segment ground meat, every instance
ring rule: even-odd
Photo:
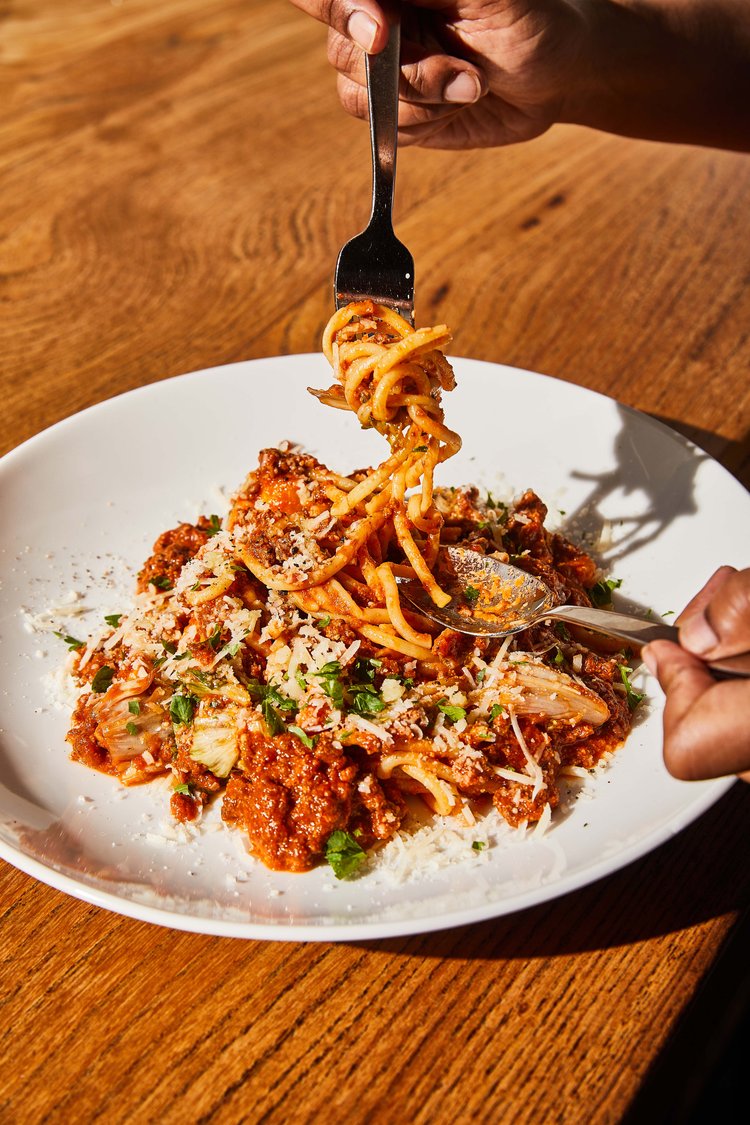
[[[197,524],[183,523],[159,536],[154,545],[152,554],[146,561],[138,575],[137,588],[139,592],[145,591],[151,583],[160,589],[171,589],[186,562],[193,557],[209,538],[212,527],[211,522],[204,517],[200,517]]]
[[[532,490],[527,490],[514,504],[509,514],[504,539],[508,550],[519,555],[526,551],[535,559],[549,564],[553,561],[549,534],[544,527],[547,510],[546,506]]]
[[[355,835],[358,842],[365,850],[377,842],[382,842],[391,838],[401,825],[407,810],[403,797],[395,785],[386,781],[381,781],[371,772],[359,773],[351,830]]]
[[[234,771],[226,788],[222,809],[222,819],[247,831],[252,851],[270,868],[275,870],[304,871],[312,867],[322,856],[327,839],[334,830],[345,828],[350,819],[356,784],[357,766],[322,737],[314,751],[309,751],[290,735],[279,735],[271,739],[257,732],[246,732],[241,737],[240,768]]]
[[[564,577],[587,590],[596,584],[597,577],[597,566],[593,559],[579,548],[559,534],[552,534],[551,539],[551,545],[554,565]]]
[[[66,738],[72,748],[70,756],[72,760],[80,762],[89,767],[114,776],[117,772],[108,752],[95,738],[95,731],[99,723],[91,707],[91,693],[86,693],[79,698],[71,720],[71,726]]]
[[[498,811],[511,826],[517,828],[523,822],[534,823],[539,820],[547,803],[553,810],[559,802],[559,795],[555,783],[555,778],[559,768],[559,758],[553,749],[547,747],[538,759],[546,787],[540,790],[532,801],[532,786],[522,785],[502,779],[500,786],[493,795],[493,803]]]
[[[604,701],[609,709],[609,718],[599,727],[594,730],[582,724],[579,729],[581,741],[575,742],[571,739],[561,752],[564,764],[580,766],[589,769],[594,767],[606,753],[614,751],[625,739],[629,733],[632,725],[632,717],[626,697],[621,693],[607,680],[589,677],[589,685]]]

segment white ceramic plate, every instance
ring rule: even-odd
[[[660,697],[654,681],[643,679],[649,699],[626,746],[590,786],[595,798],[569,799],[543,838],[503,839],[481,853],[470,849],[448,868],[418,871],[407,882],[395,883],[377,869],[353,881],[337,882],[328,867],[303,875],[273,874],[245,855],[239,835],[223,828],[215,808],[195,840],[174,839],[169,826],[166,782],[130,790],[67,759],[67,713],[55,701],[52,678],[67,653],[53,629],[85,637],[89,624],[126,607],[124,592],[158,533],[182,520],[221,510],[219,488],[232,491],[255,463],[259,448],[292,438],[340,471],[376,462],[384,450],[377,434],[360,432],[352,416],[322,408],[304,388],[329,385],[328,367],[320,356],[298,356],[253,361],[170,379],[108,401],[54,426],[8,455],[0,466],[4,523],[0,552],[2,728],[0,735],[0,856],[42,881],[107,909],[175,928],[240,937],[295,940],[355,939],[401,935],[472,922],[536,904],[609,874],[648,851],[695,819],[727,789],[731,780],[688,785],[669,778],[661,764]],[[750,498],[738,483],[705,454],[662,425],[599,395],[535,374],[460,358],[455,361],[459,388],[446,399],[447,418],[464,437],[464,450],[443,468],[442,483],[479,483],[503,497],[532,486],[550,506],[550,523],[598,546],[599,559],[623,582],[621,606],[636,605],[657,615],[678,610],[719,563],[744,564],[742,534],[750,522]]]

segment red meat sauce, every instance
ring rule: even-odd
[[[114,776],[131,766],[131,781],[147,781],[169,769],[188,790],[171,794],[171,812],[179,822],[192,821],[213,795],[224,788],[222,819],[247,834],[251,850],[269,869],[305,872],[319,862],[331,833],[339,828],[355,834],[363,849],[393,837],[407,812],[402,793],[411,786],[377,778],[375,765],[381,742],[368,734],[358,735],[358,745],[334,746],[332,734],[322,733],[311,751],[290,734],[271,736],[245,731],[240,734],[240,757],[226,784],[190,757],[190,740],[168,727],[148,745],[155,762],[138,758],[116,763],[97,737],[98,713],[104,696],[85,693],[78,702],[68,738],[74,760]],[[611,717],[598,729],[583,723],[535,722],[532,716],[518,719],[524,739],[541,766],[545,786],[532,801],[530,788],[499,777],[490,767],[494,764],[524,773],[526,759],[505,715],[467,731],[468,743],[480,747],[488,762],[469,758],[458,767],[457,788],[468,798],[491,797],[496,809],[513,826],[538,820],[547,804],[558,805],[557,777],[565,764],[591,768],[625,739],[632,723],[626,700],[613,686],[619,675],[616,659],[588,653],[580,675],[608,704]],[[568,601],[590,605],[587,591],[597,579],[592,559],[562,537],[544,530],[545,507],[532,491],[521,498],[503,530],[503,544],[515,562],[544,579]],[[138,589],[172,587],[183,567],[213,533],[212,521],[202,518],[195,524],[183,524],[160,535],[138,577]],[[476,489],[456,490],[445,526],[480,551],[496,549],[477,531]],[[434,642],[433,651],[441,666],[455,673],[467,662],[474,647],[485,648],[487,642],[445,630]],[[80,678],[87,683],[106,662],[116,668],[113,686],[130,674],[125,653],[117,647],[106,654],[94,653]],[[208,662],[225,636],[208,641],[215,626],[209,612],[198,607],[193,614],[203,644]],[[250,605],[261,605],[263,592],[249,574],[239,571],[231,591]],[[363,642],[360,656],[379,656],[382,675],[403,675],[403,660]],[[264,468],[292,512],[300,502],[292,481],[278,480],[279,466],[275,460]],[[525,642],[531,650],[544,651],[557,641],[551,630],[541,626],[528,631]],[[329,636],[349,642],[356,634],[342,622],[332,621],[326,629]],[[435,753],[429,740],[418,746],[411,747],[428,756]],[[252,664],[245,673],[262,678],[262,668]],[[295,463],[293,477],[305,467]],[[424,712],[413,717],[424,722]]]
[[[145,562],[138,575],[137,591],[143,592],[151,585],[167,590],[173,586],[185,564],[192,558],[211,536],[213,528],[210,520],[201,516],[196,524],[182,523],[176,528],[164,532],[156,539],[151,556]]]
[[[359,758],[333,746],[330,736],[322,734],[313,752],[306,751],[291,735],[278,735],[271,739],[254,732],[241,735],[240,769],[233,771],[224,795],[221,817],[229,824],[241,828],[247,833],[252,851],[268,868],[299,872],[312,868],[324,851],[327,838],[338,828],[354,834],[363,848],[391,837],[399,829],[406,808],[396,790],[389,791],[368,766],[365,754],[360,751]]]

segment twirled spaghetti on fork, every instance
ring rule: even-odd
[[[163,533],[142,570],[135,605],[105,632],[75,645],[74,672],[83,688],[69,736],[75,758],[134,784],[165,773],[173,775],[172,811],[180,820],[194,819],[213,794],[224,790],[222,817],[246,832],[252,852],[273,868],[304,871],[325,855],[345,875],[371,847],[399,831],[410,795],[422,797],[434,812],[471,826],[480,801],[489,801],[514,826],[549,817],[562,770],[591,766],[626,737],[633,697],[623,659],[600,656],[573,637],[542,625],[503,643],[459,635],[440,627],[401,604],[397,577],[418,578],[438,607],[450,600],[434,576],[441,541],[513,559],[555,586],[562,599],[587,604],[598,576],[592,559],[544,526],[545,506],[530,492],[506,508],[472,488],[446,489],[435,486],[435,469],[460,449],[460,438],[445,424],[441,396],[455,384],[444,350],[451,339],[445,326],[415,330],[392,310],[363,301],[338,311],[327,325],[322,343],[336,380],[329,389],[312,391],[323,404],[349,411],[387,438],[389,453],[378,467],[341,475],[290,444],[260,452],[259,463],[235,495],[224,523],[213,517]]]

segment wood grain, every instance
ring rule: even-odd
[[[162,930],[75,902],[3,864],[0,873],[2,993],[0,1122],[83,1121],[617,1122],[748,903],[748,791],[738,786],[713,810],[659,851],[603,882],[512,918],[419,938],[351,945],[247,943]],[[324,30],[281,0],[120,0],[12,0],[0,5],[0,341],[5,450],[61,418],[121,391],[189,370],[270,354],[315,350],[330,309],[332,268],[339,245],[365,223],[369,199],[369,150],[365,127],[341,114],[325,59]],[[418,320],[453,325],[456,353],[522,366],[601,391],[675,424],[747,482],[749,474],[750,230],[746,221],[750,160],[740,155],[628,141],[560,127],[521,148],[459,155],[411,150],[400,153],[396,228],[417,262]]]

